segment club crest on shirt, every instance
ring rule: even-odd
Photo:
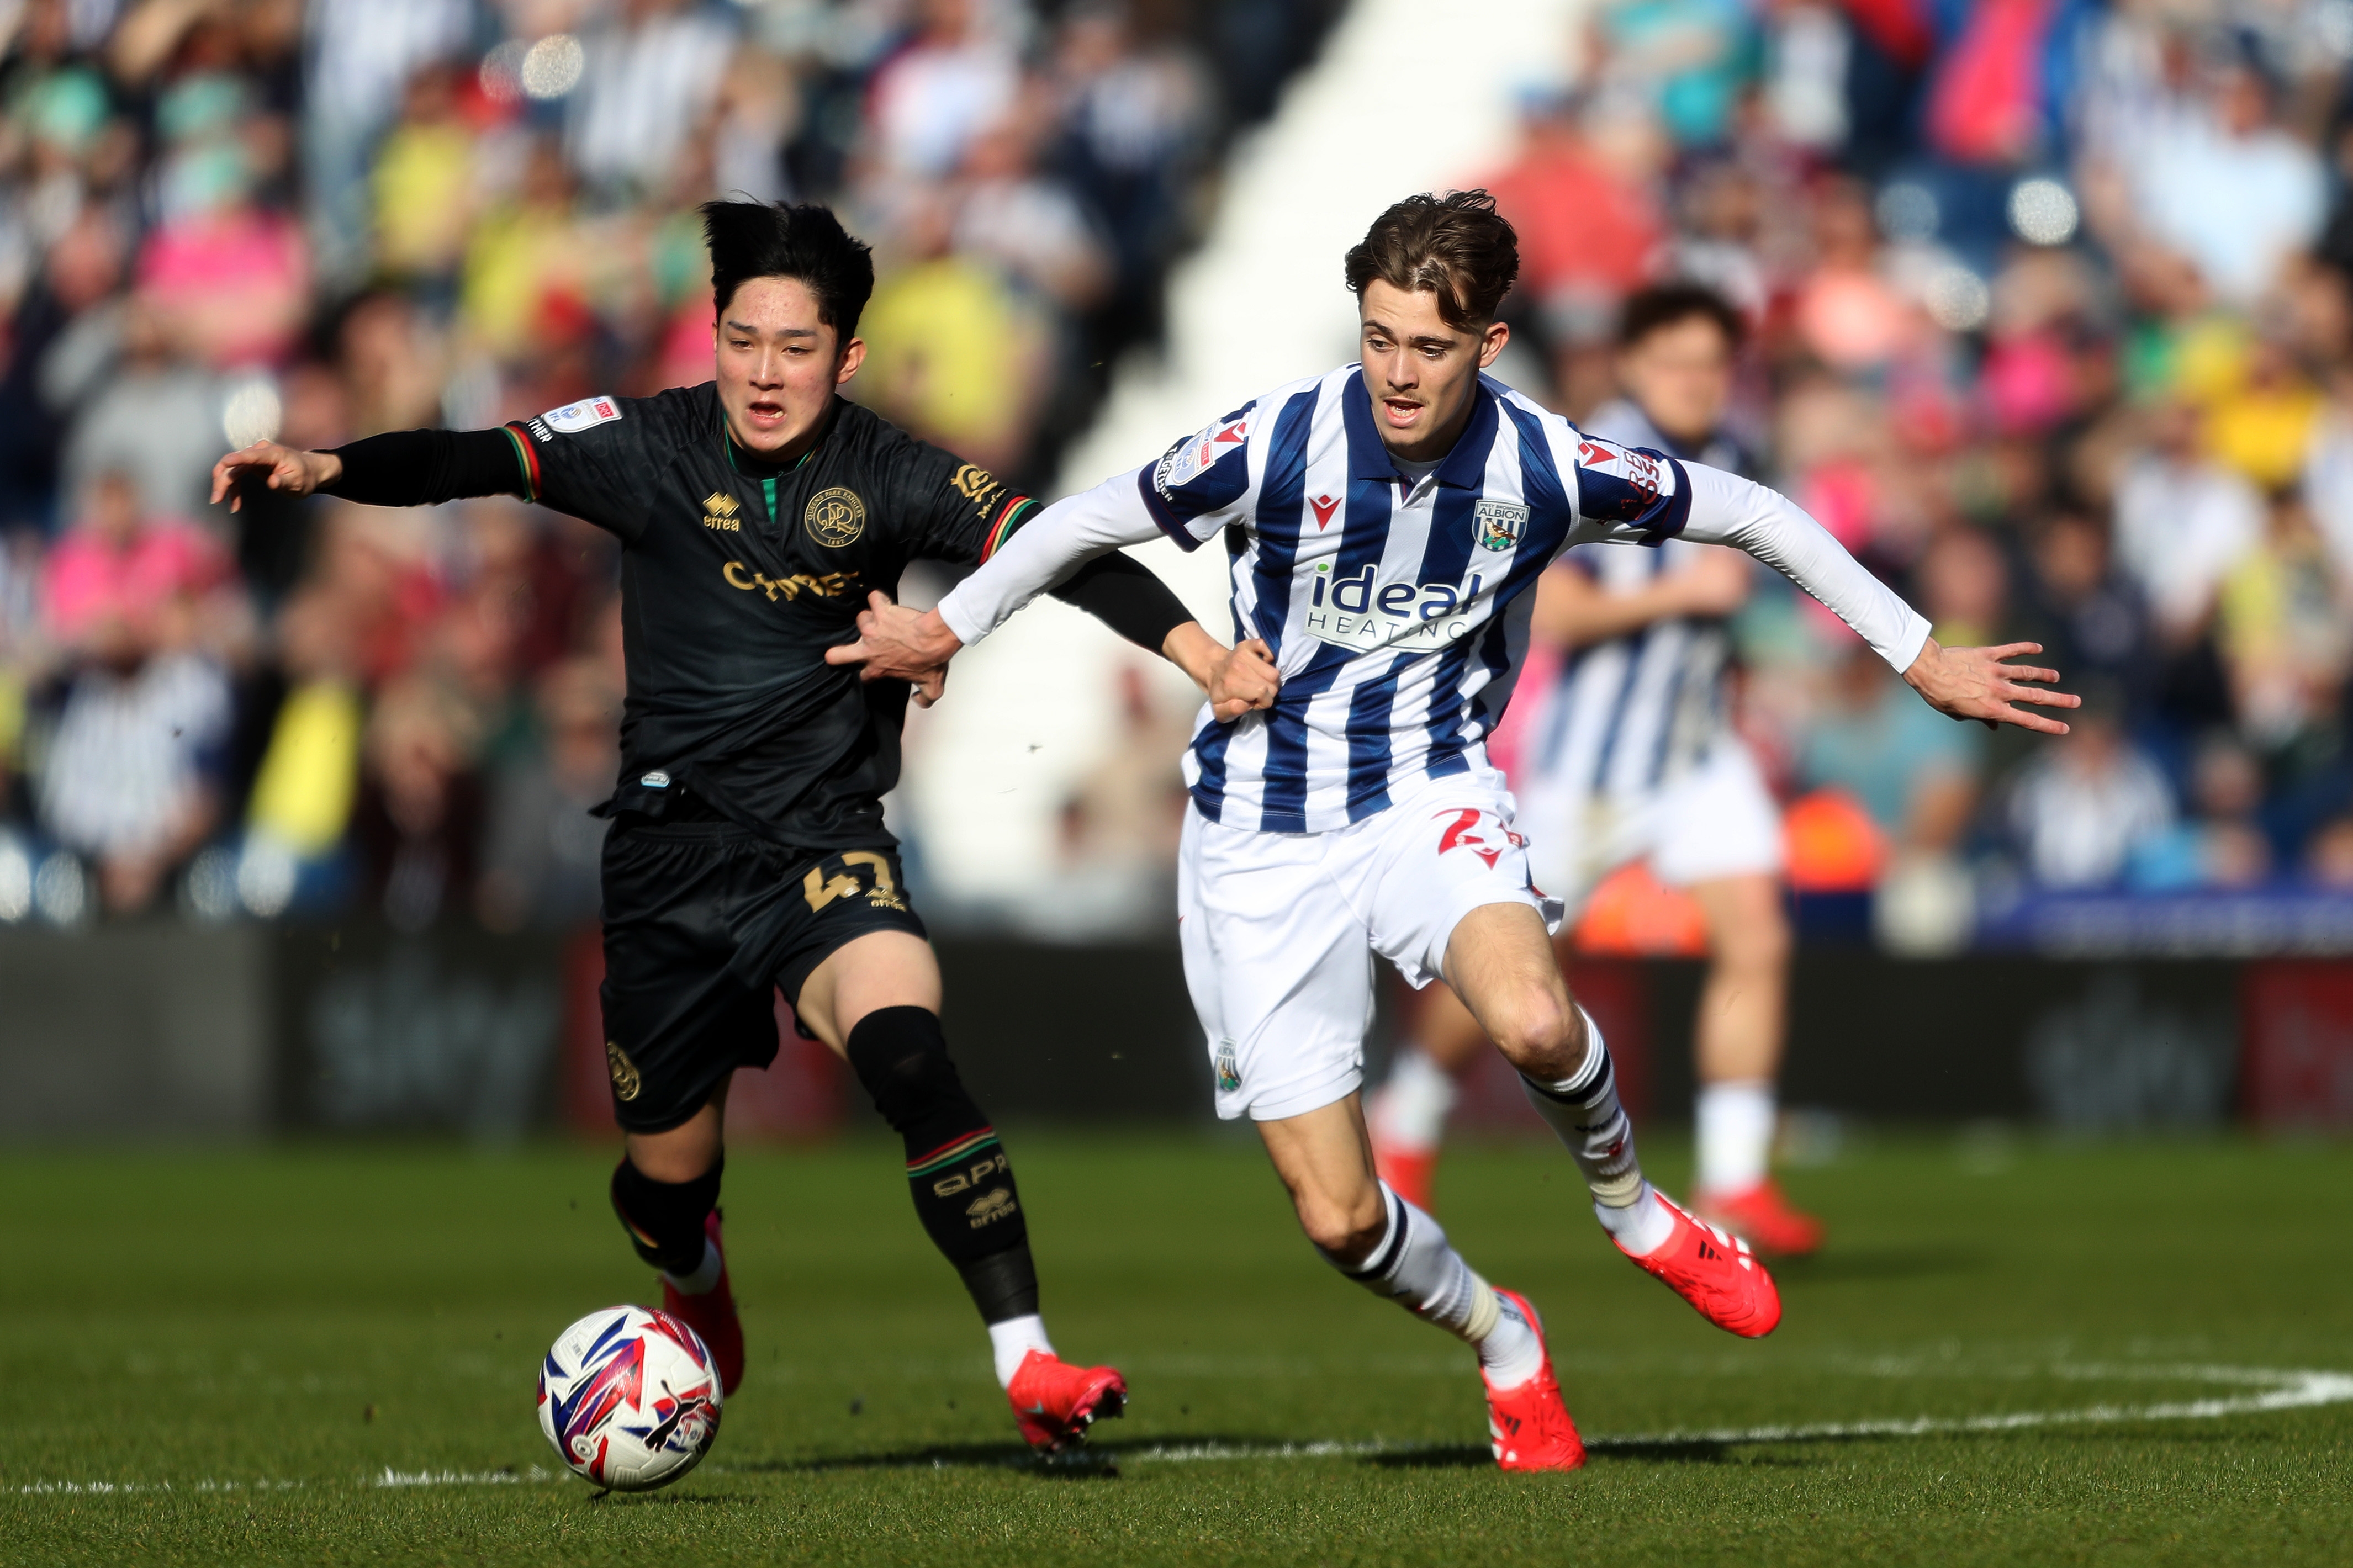
[[[808,535],[819,544],[830,548],[847,547],[862,534],[867,511],[861,499],[850,489],[839,486],[828,488],[811,498],[805,510],[805,526]]]
[[[1229,1093],[1240,1089],[1241,1083],[1235,1044],[1231,1039],[1220,1040],[1215,1059],[1215,1075],[1219,1091]]]
[[[1473,521],[1477,543],[1485,550],[1498,552],[1509,550],[1517,542],[1530,515],[1530,509],[1525,505],[1493,500],[1480,500],[1474,505]]]
[[[577,434],[601,424],[620,419],[624,416],[617,401],[608,395],[598,395],[547,412],[539,417],[554,430],[567,434]]]

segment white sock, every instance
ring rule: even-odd
[[[1345,1276],[1474,1345],[1481,1345],[1496,1331],[1500,1306],[1494,1292],[1451,1247],[1440,1223],[1382,1184],[1379,1188],[1388,1218],[1382,1238],[1366,1259],[1352,1266],[1324,1255]]]
[[[661,1271],[662,1278],[682,1296],[697,1296],[707,1293],[716,1288],[723,1269],[723,1259],[719,1248],[706,1236],[704,1251],[701,1263],[692,1273],[681,1276]]]
[[[1377,1130],[1386,1143],[1410,1153],[1434,1150],[1441,1142],[1445,1121],[1458,1097],[1456,1082],[1417,1045],[1408,1043],[1398,1050],[1389,1075],[1374,1097],[1373,1120]]]
[[[1029,1352],[1035,1350],[1050,1356],[1054,1353],[1040,1315],[1031,1314],[988,1324],[996,1373],[1000,1386],[1008,1387]]]
[[[1752,1188],[1765,1178],[1776,1117],[1774,1085],[1768,1079],[1704,1083],[1696,1100],[1697,1187],[1701,1193],[1731,1194]]]
[[[1490,1385],[1501,1391],[1523,1384],[1541,1373],[1544,1362],[1544,1346],[1536,1331],[1509,1299],[1498,1295],[1495,1299],[1498,1310],[1495,1327],[1476,1347],[1482,1370]]]
[[[1658,1198],[1655,1190],[1644,1180],[1637,1203],[1620,1207],[1595,1202],[1596,1216],[1621,1250],[1632,1257],[1645,1257],[1665,1245],[1674,1232],[1674,1215]]]
[[[1619,1102],[1610,1059],[1603,1037],[1588,1014],[1580,1009],[1587,1028],[1588,1051],[1577,1073],[1557,1082],[1542,1082],[1521,1075],[1525,1095],[1566,1146],[1594,1194],[1597,1205],[1614,1208],[1650,1207],[1641,1202],[1649,1189],[1639,1165],[1631,1123]]]

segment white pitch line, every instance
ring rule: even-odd
[[[2040,1370],[2068,1378],[2158,1378],[2264,1387],[2263,1393],[2134,1405],[2102,1404],[2071,1409],[1953,1417],[1936,1416],[1592,1436],[1585,1447],[1597,1450],[1994,1433],[2052,1426],[2209,1419],[2353,1403],[2353,1373],[2329,1371],[2202,1366],[2062,1365]],[[1174,1463],[1399,1456],[1459,1448],[1461,1444],[1318,1440],[1274,1444],[1179,1443],[1094,1450],[1113,1462],[1146,1461]],[[533,1464],[521,1470],[383,1470],[359,1483],[369,1489],[541,1484],[563,1479]],[[17,1495],[111,1495],[174,1491],[175,1483],[53,1480],[22,1484],[8,1489]],[[178,1489],[195,1492],[294,1489],[307,1484],[300,1479],[261,1479],[247,1482],[208,1479],[179,1484]],[[725,1473],[723,1466],[708,1466],[709,1474]]]
[[[2097,1405],[2071,1410],[2026,1412],[1962,1417],[1923,1417],[1597,1436],[1585,1439],[1588,1449],[1599,1450],[1988,1433],[2051,1426],[2175,1420],[2200,1420],[2353,1402],[2353,1373],[2200,1366],[2166,1370],[2189,1380],[2233,1383],[2269,1383],[2274,1385],[2262,1394],[2137,1405]],[[1372,1441],[1291,1443],[1271,1445],[1176,1444],[1119,1451],[1119,1460],[1187,1462],[1246,1459],[1342,1458],[1407,1454],[1461,1445],[1397,1444]]]

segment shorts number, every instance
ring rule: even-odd
[[[871,869],[873,883],[870,895],[871,901],[879,906],[902,909],[887,857],[872,851],[849,851],[839,857],[843,866],[865,866]],[[838,900],[857,895],[864,891],[855,879],[845,873],[837,873],[828,879],[821,868],[812,867],[804,879],[804,895],[810,910],[818,911]]]

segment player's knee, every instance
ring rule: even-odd
[[[904,1005],[867,1013],[849,1032],[844,1052],[883,1119],[904,1137],[918,1138],[944,1124],[948,1135],[969,1129],[954,1123],[980,1124],[980,1117],[952,1061],[937,1015],[926,1008]]]
[[[1345,1268],[1364,1262],[1380,1244],[1388,1232],[1388,1214],[1377,1185],[1356,1202],[1344,1202],[1318,1194],[1300,1194],[1296,1205],[1300,1223],[1311,1242],[1328,1258]]]
[[[1492,1009],[1491,1027],[1496,1045],[1514,1066],[1529,1076],[1556,1079],[1571,1076],[1581,1063],[1585,1050],[1585,1033],[1578,1013],[1567,997],[1544,986],[1522,986]]]

